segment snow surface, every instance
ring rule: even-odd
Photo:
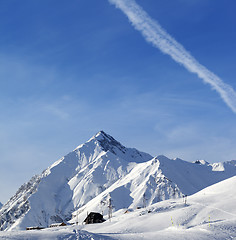
[[[53,164],[40,175],[35,176],[28,182],[22,185],[15,195],[0,209],[0,226],[1,230],[21,230],[31,226],[39,226],[46,227],[53,223],[62,222],[82,222],[90,211],[96,211],[106,214],[108,213],[107,203],[108,199],[112,199],[113,211],[117,213],[126,211],[127,209],[131,212],[130,216],[138,214],[137,208],[155,206],[156,203],[169,199],[172,201],[182,201],[182,196],[193,194],[211,185],[236,175],[236,161],[232,161],[219,164],[210,164],[202,160],[197,163],[190,163],[177,158],[171,159],[161,155],[154,158],[148,154],[139,151],[133,148],[126,148],[112,137],[101,131],[85,143],[79,146],[73,151],[57,161]]]
[[[133,239],[142,240],[160,239],[165,240],[180,240],[184,239],[199,240],[217,240],[236,239],[236,187],[236,177],[233,177],[206,188],[195,194],[188,197],[186,205],[181,198],[173,200],[167,200],[153,204],[147,208],[137,209],[126,213],[122,210],[115,212],[113,218],[101,224],[82,225],[78,225],[45,229],[38,231],[14,231],[0,232],[0,238],[12,240],[19,239],[66,239],[70,240],[81,239],[88,239],[92,240],[109,239],[129,240]]]

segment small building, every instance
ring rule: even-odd
[[[54,223],[49,226],[50,228],[53,227],[57,227],[66,226],[67,224],[63,222],[61,223]]]
[[[94,212],[90,212],[90,213],[86,218],[84,221],[85,223],[86,224],[101,223],[105,221],[106,221],[103,217],[103,215],[99,213]]]
[[[44,229],[44,227],[36,226],[32,226],[34,227],[26,227],[26,230],[39,230]]]

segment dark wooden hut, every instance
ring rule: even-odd
[[[99,213],[94,212],[90,212],[90,213],[86,218],[84,221],[85,223],[86,224],[101,223],[105,221],[106,220],[102,217],[104,216]]]

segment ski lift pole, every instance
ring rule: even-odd
[[[108,217],[111,222],[112,214],[112,202],[111,197],[108,201]]]
[[[146,196],[144,192],[143,197],[143,207],[146,208]]]
[[[77,209],[76,216],[76,225],[78,225],[78,211]]]

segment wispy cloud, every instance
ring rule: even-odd
[[[155,47],[159,49],[164,53],[170,55],[173,60],[182,65],[190,72],[194,73],[198,75],[198,77],[202,79],[204,83],[208,83],[214,90],[218,92],[223,100],[231,109],[236,114],[236,93],[233,88],[229,85],[225,83],[217,76],[202,65],[179,43],[164,30],[157,21],[152,19],[134,0],[109,0],[109,2],[113,4],[123,12],[128,18],[136,30],[140,31],[146,41],[150,43]]]

